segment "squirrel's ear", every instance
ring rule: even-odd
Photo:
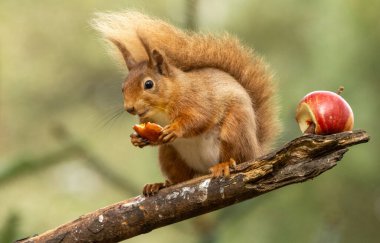
[[[137,63],[128,50],[124,44],[117,40],[113,38],[109,38],[110,41],[118,48],[122,55],[126,64],[127,67],[130,71]]]
[[[151,59],[155,68],[156,68],[158,72],[162,75],[168,76],[170,73],[169,65],[168,65],[167,61],[166,61],[164,56],[158,51],[157,50],[153,50],[151,54]]]

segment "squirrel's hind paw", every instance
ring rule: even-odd
[[[167,179],[164,183],[160,183],[146,184],[143,189],[143,195],[148,197],[154,195],[158,193],[158,191],[162,189],[170,186],[171,184]]]
[[[229,177],[230,175],[230,169],[234,169],[236,166],[236,162],[235,160],[231,158],[230,160],[226,162],[222,162],[217,164],[213,166],[209,169],[211,173],[214,178],[223,176],[225,177]]]

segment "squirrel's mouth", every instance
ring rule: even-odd
[[[138,114],[139,117],[142,118],[149,112],[149,109],[148,109],[143,112]]]

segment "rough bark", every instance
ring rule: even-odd
[[[312,135],[306,135],[293,140],[277,151],[269,154],[257,160],[239,164],[229,178],[212,178],[208,176],[201,177],[161,190],[157,195],[150,197],[138,196],[97,210],[68,223],[39,235],[18,241],[23,243],[30,242],[116,242],[149,232],[149,231],[234,204],[260,195],[287,185],[305,181],[313,178],[335,166],[347,151],[349,146],[369,141],[369,136],[364,130],[324,136]]]

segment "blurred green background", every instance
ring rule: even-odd
[[[159,229],[132,239],[129,242],[264,242],[380,242],[380,190],[379,131],[375,129],[379,119],[380,55],[380,1],[372,0],[281,0],[265,1],[253,0],[222,1],[218,0],[104,1],[54,1],[0,0],[0,243],[45,231],[93,210],[136,195],[145,183],[162,181],[157,162],[157,150],[153,148],[137,149],[130,144],[129,135],[136,118],[124,114],[112,119],[122,107],[121,82],[125,75],[106,53],[103,43],[88,25],[95,11],[116,11],[132,8],[166,19],[177,26],[211,32],[229,31],[254,48],[270,63],[279,84],[278,96],[282,107],[281,118],[285,130],[278,142],[277,147],[300,135],[294,116],[296,104],[306,93],[316,90],[335,90],[341,85],[345,86],[344,96],[355,112],[355,128],[367,129],[371,136],[371,142],[351,149],[337,167],[312,181],[287,187],[252,200],[197,218]]]

